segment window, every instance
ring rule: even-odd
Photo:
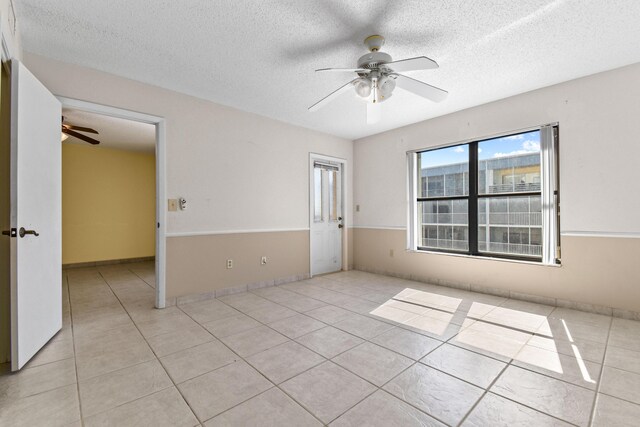
[[[418,221],[423,230],[419,246],[460,251],[468,251],[468,146],[462,145],[433,151],[418,153],[417,160],[419,165],[418,169],[423,172],[420,178],[420,186],[422,190],[417,202],[419,215]]]
[[[411,177],[410,189],[415,206],[412,210],[409,243],[411,249],[460,253],[481,256],[502,257],[538,261],[548,264],[558,263],[556,254],[559,249],[558,217],[557,146],[557,126],[543,126],[534,130],[466,143],[448,147],[409,153]]]

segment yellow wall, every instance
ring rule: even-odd
[[[70,264],[88,262],[153,256],[155,251],[155,158],[153,154],[110,149],[92,146],[63,143],[62,160],[62,254],[63,264]]]

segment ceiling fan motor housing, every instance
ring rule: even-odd
[[[358,59],[358,68],[371,69],[376,69],[383,65],[387,63],[392,62],[392,58],[389,54],[382,52],[371,52],[364,55]]]

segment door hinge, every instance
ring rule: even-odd
[[[2,235],[5,235],[11,237],[17,237],[17,230],[16,228],[12,228],[9,230],[4,230],[2,231]]]

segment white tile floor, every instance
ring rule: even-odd
[[[636,426],[640,417],[640,322],[619,319],[358,272],[344,272],[160,310],[154,310],[153,264],[142,263],[69,270],[64,273],[64,329],[18,374],[0,374],[0,425],[148,426],[308,426],[319,425],[344,426],[506,426],[521,425]]]

